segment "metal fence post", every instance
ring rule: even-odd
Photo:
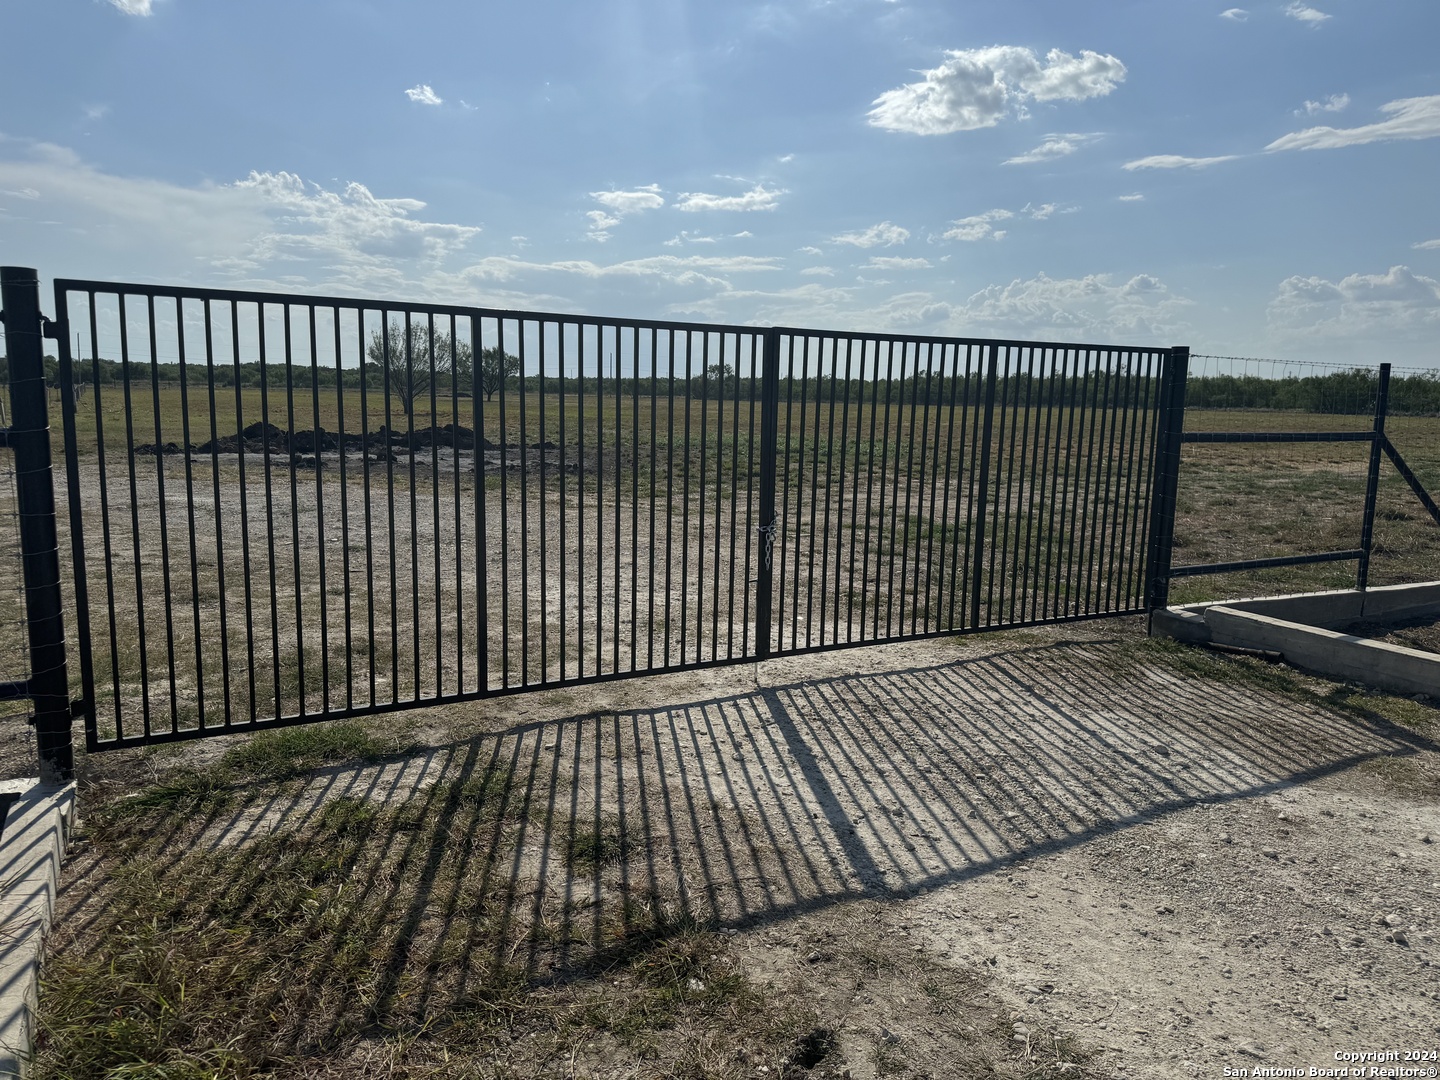
[[[38,277],[35,268],[0,267],[0,306],[3,310],[13,417],[6,439],[15,456],[16,484],[30,654],[29,695],[33,702],[41,783],[58,784],[73,780],[74,770],[66,652],[62,613],[58,546]]]
[[[777,529],[776,500],[778,429],[779,360],[779,328],[766,329],[763,339],[761,385],[761,444],[760,483],[757,536],[759,551],[756,602],[756,660],[763,660],[771,654],[772,607],[773,599],[773,552]]]
[[[1367,482],[1357,574],[1357,589],[1362,592],[1367,589],[1370,557],[1373,540],[1373,528],[1376,510],[1380,465],[1385,439],[1385,425],[1388,408],[1388,397],[1391,368],[1390,363],[1382,363],[1380,367],[1373,425],[1373,436],[1367,478]]]
[[[1168,606],[1179,470],[1180,464],[1189,355],[1189,347],[1173,347],[1164,362],[1159,390],[1160,421],[1156,431],[1155,460],[1147,557],[1146,605],[1150,613]]]
[[[993,345],[986,345],[985,349],[987,370],[979,472],[979,490],[977,498],[974,550],[972,568],[970,625],[973,630],[980,626],[981,584],[984,566],[985,540],[984,533],[988,502],[988,491],[994,411],[998,374],[997,351]]]

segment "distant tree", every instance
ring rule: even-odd
[[[519,357],[505,352],[497,346],[483,348],[480,355],[480,365],[478,375],[479,388],[484,394],[487,401],[502,387],[508,378],[520,375],[521,363]]]
[[[380,369],[390,395],[398,399],[405,414],[413,417],[414,402],[430,390],[432,378],[430,329],[426,322],[412,319],[408,327],[400,320],[391,321],[383,334],[377,330],[372,333],[366,355]],[[434,334],[434,375],[450,371],[451,360],[448,335]]]

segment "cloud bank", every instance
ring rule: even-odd
[[[1085,50],[1078,57],[1053,48],[1042,61],[1029,47],[995,46],[980,49],[946,51],[944,62],[937,68],[921,71],[922,79],[883,93],[873,103],[867,122],[886,130],[923,135],[939,135],[994,126],[1008,115],[1026,116],[1026,102],[1077,101],[1110,94],[1127,75],[1125,65],[1114,56]]]

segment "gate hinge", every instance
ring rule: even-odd
[[[40,318],[41,320],[41,333],[43,338],[54,340],[58,340],[58,325],[55,320],[50,319],[42,314]]]

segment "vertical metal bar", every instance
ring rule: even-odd
[[[869,594],[869,567],[876,435],[879,406],[880,368],[880,343],[878,338],[872,341],[873,346],[874,364],[866,470],[864,529],[862,548],[862,569],[860,619],[860,640],[865,640],[865,631]],[[877,588],[879,572],[879,559],[877,553]],[[858,439],[857,435],[857,483],[858,479]]]
[[[1368,587],[1368,581],[1378,489],[1380,461],[1384,443],[1391,368],[1390,363],[1381,363],[1379,370],[1373,426],[1374,437],[1371,444],[1360,546],[1361,553],[1357,573],[1357,590],[1364,592]]]
[[[150,377],[152,397],[155,459],[161,548],[161,573],[165,611],[164,616],[166,635],[166,676],[169,692],[171,732],[178,730],[178,701],[175,662],[175,640],[167,504],[165,481],[165,460],[159,391],[158,348],[153,293],[146,296],[147,326],[150,350]]]
[[[1141,493],[1149,490],[1147,470],[1150,423],[1152,412],[1150,390],[1154,381],[1156,353],[1146,352],[1142,376],[1136,380],[1135,400],[1138,422],[1132,426],[1130,457],[1131,476],[1127,480],[1127,521],[1128,539],[1123,539],[1127,560],[1124,574],[1126,607],[1143,607],[1144,597],[1139,593],[1143,585],[1143,550],[1145,542],[1141,525],[1144,500]],[[1136,553],[1142,554],[1142,560],[1137,560]]]
[[[353,655],[352,590],[348,501],[349,493],[346,463],[347,455],[347,432],[344,407],[346,394],[342,362],[341,310],[337,305],[331,309],[336,382],[337,428],[336,434],[340,500],[344,630],[345,707],[347,711],[354,708],[353,678]],[[363,380],[363,365],[360,372]]]
[[[761,364],[761,449],[759,505],[758,513],[761,524],[757,532],[757,541],[760,545],[756,595],[756,658],[761,661],[772,654],[773,546],[776,517],[775,511],[777,470],[779,391],[779,330],[773,327],[764,331]]]
[[[880,521],[877,530],[877,570],[875,587],[874,638],[880,641],[880,596],[882,575],[881,560],[882,551],[891,569],[889,580],[893,586],[893,522],[891,533],[891,545],[887,548],[885,538],[886,477],[889,463],[888,445],[892,407],[891,400],[894,390],[894,340],[885,340],[886,369],[884,397],[884,418],[881,445],[881,458],[879,514]],[[893,598],[888,588],[886,598],[886,610],[887,636],[891,617],[891,606]],[[879,380],[879,361],[877,344],[877,384]]]
[[[1038,412],[1043,409],[1043,437],[1040,416],[1036,418],[1036,439],[1032,461],[1032,472],[1039,475],[1039,489],[1032,515],[1032,525],[1037,517],[1043,524],[1038,532],[1027,532],[1027,562],[1034,565],[1034,581],[1030,584],[1030,574],[1026,574],[1025,591],[1029,593],[1028,610],[1022,612],[1022,620],[1036,621],[1042,596],[1041,582],[1048,562],[1040,557],[1049,531],[1050,515],[1046,496],[1051,472],[1048,466],[1053,421],[1055,349],[1043,349],[1039,368],[1042,385],[1036,408]],[[1049,374],[1045,373],[1048,361]]]
[[[368,352],[364,334],[364,309],[359,307],[356,311],[356,338],[359,373],[361,445],[362,502],[365,537],[365,587],[366,591],[368,696],[367,705],[375,706],[377,694],[376,650],[376,622],[374,576],[374,552],[368,387],[369,375]],[[382,337],[389,335],[382,323]]]
[[[1086,468],[1087,484],[1086,498],[1082,511],[1080,530],[1083,544],[1088,543],[1081,573],[1082,614],[1094,614],[1093,591],[1097,545],[1103,542],[1104,521],[1102,504],[1106,494],[1104,486],[1107,480],[1105,445],[1106,435],[1111,419],[1108,401],[1113,380],[1108,361],[1108,351],[1098,351],[1097,359],[1096,400],[1094,409],[1099,421],[1099,441],[1101,458],[1097,465],[1095,458],[1097,438],[1092,429]],[[1092,492],[1094,497],[1094,520],[1090,518],[1091,498]]]
[[[128,324],[124,293],[117,296],[118,304],[121,358],[125,416],[131,540],[135,580],[137,642],[139,651],[142,700],[142,724],[144,736],[151,735],[149,688],[149,672],[138,505],[138,487],[136,479],[134,422]]]
[[[603,650],[604,510],[603,480],[604,468],[603,437],[604,429],[603,411],[605,398],[603,381],[604,347],[604,326],[597,322],[595,326],[596,354],[596,455],[595,563],[596,628],[595,633],[596,660],[594,674],[598,676],[603,672]]]
[[[273,692],[273,708],[275,717],[283,716],[280,675],[280,663],[278,585],[276,573],[273,492],[268,389],[267,352],[265,326],[265,303],[257,303],[257,328],[261,393],[261,413],[266,513],[268,576],[270,593],[271,649]]]
[[[614,565],[612,619],[612,672],[620,673],[621,621],[621,580],[623,464],[622,456],[623,428],[623,386],[622,367],[623,327],[617,324],[613,327],[615,346],[612,371],[615,395],[614,467],[615,477],[613,561]],[[631,660],[633,665],[633,638]]]
[[[458,337],[457,316],[451,314],[448,318],[449,335],[448,352],[451,396],[450,409],[450,434],[452,469],[452,491],[454,503],[453,539],[454,557],[454,630],[456,669],[455,683],[456,693],[465,693],[464,622],[463,533],[461,509],[462,494],[460,471],[461,437],[459,392],[461,344]],[[472,424],[472,463],[478,459],[479,449],[475,442]],[[472,375],[479,358],[471,349],[470,360]]]
[[[204,701],[205,674],[201,619],[199,602],[198,551],[195,516],[193,465],[191,446],[184,311],[182,301],[176,297],[175,306],[181,401],[182,444],[184,448],[184,464],[192,617],[195,657],[195,689],[197,704],[197,727],[205,727]],[[67,366],[63,361],[63,354],[68,353],[68,332],[61,334],[62,352],[61,377],[63,394],[70,381],[66,374]],[[220,508],[217,502],[215,509],[217,533],[219,524]]]
[[[1083,567],[1077,568],[1078,552],[1083,551],[1084,537],[1082,522],[1085,514],[1089,492],[1089,480],[1088,465],[1084,465],[1086,449],[1093,437],[1093,418],[1089,403],[1090,392],[1090,352],[1077,349],[1077,363],[1083,367],[1079,382],[1076,409],[1079,430],[1071,449],[1075,463],[1075,486],[1069,536],[1069,556],[1065,570],[1065,582],[1063,591],[1065,603],[1063,614],[1071,614],[1071,601],[1076,580],[1083,581]]]
[[[248,501],[248,484],[246,474],[246,447],[244,433],[238,302],[230,300],[229,304],[237,449],[237,463],[240,487],[240,507],[242,558],[247,665],[248,719],[252,723],[257,719],[255,643]]]
[[[519,358],[518,397],[520,477],[520,539],[519,554],[521,577],[521,594],[520,598],[521,626],[520,686],[530,683],[529,631],[530,598],[529,593],[529,565],[531,556],[529,538],[529,494],[528,473],[529,469],[525,361],[525,320],[517,319],[517,354]]]
[[[85,723],[87,746],[94,747],[96,735],[96,705],[84,538],[83,505],[81,497],[77,439],[77,405],[73,362],[69,345],[68,296],[57,287],[55,291],[57,345],[59,349],[64,453],[67,471],[67,488],[76,617],[76,632],[81,681],[80,707]],[[91,391],[98,397],[98,378]],[[97,455],[101,451],[97,425]],[[94,335],[93,316],[90,327]]]
[[[1062,364],[1062,416],[1060,426],[1064,428],[1063,437],[1058,434],[1055,464],[1060,499],[1058,525],[1054,531],[1058,539],[1055,545],[1059,551],[1059,564],[1051,563],[1054,573],[1053,581],[1048,582],[1050,601],[1047,617],[1065,614],[1068,610],[1068,594],[1065,587],[1074,550],[1066,524],[1071,520],[1072,501],[1071,492],[1072,463],[1076,456],[1075,423],[1078,410],[1077,393],[1080,385],[1079,374],[1080,354],[1078,350],[1066,350],[1066,357]],[[1063,477],[1059,474],[1063,447]],[[1071,360],[1075,360],[1075,371],[1071,371]],[[1073,522],[1069,526],[1073,533]]]
[[[405,382],[407,463],[410,547],[412,666],[411,670],[412,690],[411,700],[418,701],[421,696],[421,635],[420,631],[419,544],[415,413],[417,395],[415,387],[415,362],[416,329],[411,311],[407,310],[404,315],[405,351]],[[427,332],[425,343],[428,349],[429,337]]]
[[[318,344],[316,336],[315,306],[307,303],[306,307],[310,350],[312,421],[312,437],[315,461],[315,514],[319,585],[321,685],[321,712],[329,712],[330,703],[329,616],[324,493],[322,428],[320,417],[320,381]],[[302,710],[304,698],[302,691]]]
[[[703,642],[704,600],[706,535],[705,528],[705,512],[707,503],[706,478],[709,453],[707,444],[709,403],[708,396],[710,332],[702,330],[701,401],[701,425],[699,445],[700,457],[700,473],[698,483],[698,535],[696,567],[697,596],[696,601],[696,662],[700,662]]]
[[[844,393],[841,409],[841,435],[839,451],[840,466],[837,486],[835,570],[836,575],[831,638],[833,643],[840,643],[840,585],[842,574],[841,560],[844,549],[845,518],[845,474],[849,442],[849,413],[852,367],[852,339],[845,336],[845,360]],[[839,340],[837,336],[833,355],[832,396],[834,391],[833,377],[838,377],[839,366],[838,353]],[[852,637],[847,623],[846,642]],[[850,575],[853,584],[853,562]]]
[[[825,449],[826,462],[824,496],[824,515],[821,544],[822,549],[819,629],[821,645],[825,644],[827,603],[831,595],[829,584],[830,546],[830,529],[832,510],[832,487],[834,478],[835,442],[835,388],[839,366],[839,339],[830,336],[830,374],[828,390],[828,413]],[[843,445],[844,433],[842,428],[842,444],[840,455],[842,464],[841,489],[843,503]],[[838,609],[838,561],[837,557],[837,582],[834,597]],[[817,386],[825,386],[821,373],[817,370]],[[816,438],[818,443],[819,409],[817,400]],[[812,501],[812,533],[814,526],[814,514]],[[831,641],[837,636],[832,632]]]
[[[630,620],[630,668],[632,672],[638,670],[638,655],[640,650],[638,638],[639,518],[639,476],[642,458],[639,431],[640,402],[639,397],[640,380],[639,365],[641,334],[639,327],[632,327],[631,334],[632,385],[631,404],[632,411],[631,478],[631,565],[630,569],[631,589]]]
[[[822,398],[824,355],[824,338],[818,338],[816,350],[816,371],[814,423],[812,441],[810,491],[810,505],[808,519],[804,532],[807,541],[806,580],[806,648],[810,647],[813,643],[815,575],[817,500],[819,489],[820,429],[822,409]],[[822,581],[822,597],[821,638],[823,644],[823,604],[824,590]],[[827,443],[826,449],[827,461],[829,448]],[[800,562],[797,557],[797,571]]]
[[[0,266],[0,307],[3,311],[13,419],[7,440],[14,453],[17,503],[30,661],[29,693],[33,703],[40,777],[43,784],[63,784],[75,779],[56,518],[38,276],[33,268]]]
[[[576,366],[576,435],[577,441],[576,464],[576,519],[575,524],[577,552],[575,563],[576,569],[576,678],[584,677],[585,589],[584,509],[586,489],[585,480],[584,403],[585,378],[584,373],[584,324],[576,322],[575,326],[577,351]]]
[[[1173,545],[1177,489],[1184,421],[1185,394],[1189,357],[1189,347],[1176,347],[1171,349],[1162,370],[1160,396],[1160,418],[1157,427],[1146,580],[1147,609],[1151,612],[1169,606],[1169,575]]]
[[[735,613],[735,587],[738,567],[736,553],[738,524],[737,517],[738,487],[738,459],[740,428],[739,408],[740,404],[740,332],[734,334],[734,363],[733,367],[734,395],[731,420],[731,464],[729,529],[730,539],[729,562],[727,658],[734,659]],[[742,592],[748,589],[748,580],[742,582]],[[747,551],[749,546],[747,537]]]
[[[565,323],[556,321],[557,334],[558,434],[558,455],[557,488],[559,541],[558,548],[559,610],[558,678],[562,681],[566,678],[566,648],[568,635],[567,604],[567,576],[566,437],[566,414],[567,413]]]
[[[1021,437],[1020,463],[1021,479],[1018,501],[1021,517],[1016,522],[1015,568],[1012,575],[1010,619],[1014,622],[1024,622],[1030,569],[1034,559],[1032,548],[1035,516],[1038,510],[1034,492],[1040,442],[1039,411],[1035,403],[1036,365],[1037,347],[1027,346],[1026,379],[1023,427]],[[1031,456],[1027,473],[1025,458],[1027,447]],[[1031,446],[1031,423],[1033,415],[1035,436]],[[1040,361],[1040,370],[1043,374],[1043,352]],[[1022,523],[1024,534],[1023,543],[1021,539]]]
[[[295,430],[295,391],[293,374],[292,325],[291,304],[282,305],[287,425],[285,435],[290,497],[290,527],[294,584],[294,616],[296,644],[298,715],[304,716],[306,712],[304,626],[302,607],[303,586],[300,562],[297,464],[293,441]]]
[[[900,572],[900,592],[898,608],[898,624],[900,635],[905,635],[904,611],[910,548],[910,534],[912,519],[912,496],[914,487],[916,435],[914,430],[918,411],[921,343],[914,343],[915,364],[908,386],[911,407],[908,428],[908,452],[905,469],[905,505],[900,530],[902,538]],[[919,566],[918,552],[914,572],[916,579],[915,600],[912,604],[912,628],[920,595],[918,586]],[[921,435],[921,494],[923,499],[924,444],[925,434]],[[919,535],[918,520],[920,516],[918,504],[915,509],[917,544]],[[927,396],[925,420],[925,432],[928,433],[928,400]],[[925,351],[927,371],[930,357],[927,342]],[[902,378],[902,388],[907,382]]]
[[[647,667],[653,670],[655,666],[655,652],[654,643],[656,626],[655,619],[656,523],[656,479],[658,412],[658,332],[652,325],[650,329],[650,429],[649,436],[650,458],[649,487],[649,543],[647,563],[648,574],[649,616],[647,627]]]
[[[385,433],[386,484],[388,524],[388,557],[391,671],[390,702],[399,702],[399,658],[400,649],[398,615],[398,562],[396,552],[397,540],[394,499],[394,442],[392,397],[395,359],[392,355],[391,326],[388,309],[381,309],[381,320],[384,408],[383,429]],[[400,323],[399,330],[404,333],[405,325]],[[401,341],[401,347],[406,349],[407,343]]]
[[[470,344],[472,359],[471,388],[471,408],[474,445],[473,452],[474,532],[474,571],[476,591],[476,620],[477,652],[476,690],[481,694],[489,690],[488,554],[489,546],[487,515],[487,483],[485,475],[485,407],[481,399],[484,352],[481,316],[473,313],[470,317]],[[496,359],[502,376],[505,368],[503,354]]]
[[[785,648],[784,641],[785,625],[783,616],[786,605],[787,546],[779,538],[779,525],[788,524],[791,487],[790,456],[793,437],[794,346],[796,337],[792,333],[786,335],[786,399],[785,408],[786,442],[783,467],[783,490],[780,495],[781,501],[780,520],[774,523],[777,527],[770,535],[771,540],[780,543],[780,560],[779,571],[781,620],[779,625],[777,645],[781,649]],[[780,468],[778,458],[778,402],[777,398],[777,468]],[[790,648],[795,648],[793,627]],[[789,606],[795,606],[792,598]],[[778,351],[775,355],[778,364]]]
[[[680,579],[682,583],[679,620],[679,659],[684,664],[686,654],[685,637],[688,624],[688,606],[691,580],[688,572],[690,544],[689,518],[690,512],[690,481],[692,453],[691,428],[692,366],[695,331],[686,331],[685,355],[685,409],[683,443],[684,450],[682,492],[682,541]]]
[[[1010,440],[1005,462],[1006,476],[1005,508],[1003,518],[997,516],[992,536],[990,589],[994,589],[996,580],[995,563],[996,548],[1000,548],[999,567],[1000,588],[999,593],[1000,618],[996,620],[994,612],[990,613],[989,620],[991,624],[1013,621],[1014,576],[1010,543],[1017,461],[1020,467],[1020,479],[1023,491],[1023,443],[1017,453],[1017,436],[1021,433],[1022,418],[1018,415],[1021,409],[1019,384],[1021,379],[1019,348],[1006,346],[1006,378],[1002,410],[1002,424],[1000,441],[1003,447],[1005,424],[1010,426]],[[1011,588],[1010,604],[1007,612],[1005,579],[1008,575]],[[1012,354],[1015,359],[1015,371],[1011,373],[1009,367]],[[1028,427],[1028,413],[1022,420]],[[998,537],[1000,544],[993,543]],[[1018,547],[1018,524],[1016,539]],[[997,464],[997,485],[999,469]]]
[[[980,441],[983,424],[983,394],[981,390],[986,374],[984,367],[985,347],[971,344],[967,346],[965,396],[965,411],[962,417],[962,449],[967,467],[964,530],[964,550],[968,558],[973,559],[973,542],[977,516],[978,502],[976,495]],[[955,618],[955,583],[961,569],[961,538],[957,513],[957,529],[952,553],[951,612],[951,628],[958,626]],[[960,610],[962,619],[969,621],[973,587],[978,577],[969,573],[960,580]],[[969,448],[966,454],[965,427],[969,426]],[[981,362],[978,368],[975,363],[978,354]],[[972,409],[972,395],[976,395]]]
[[[859,382],[856,401],[856,424],[851,485],[851,497],[850,548],[848,557],[847,642],[856,640],[855,619],[855,589],[856,547],[860,532],[859,509],[859,483],[861,450],[864,421],[864,379],[866,350],[864,340],[860,339]],[[848,403],[848,375],[851,349],[855,339],[847,336],[847,407]],[[860,590],[863,604],[864,583],[862,579]]]
[[[959,366],[962,353],[967,354],[967,383],[968,379],[968,346],[963,347],[957,343],[949,347],[952,351],[951,373],[949,383],[949,402],[947,407],[945,469],[942,493],[942,503],[940,556],[937,574],[939,586],[935,596],[935,631],[953,628],[953,603],[950,620],[946,619],[945,573],[949,531],[951,527],[950,512],[953,503],[956,513],[954,528],[959,533],[960,502],[958,489],[952,490],[951,481],[954,458],[954,444],[956,404],[959,384]],[[963,468],[964,416],[962,413],[961,446]],[[938,470],[938,438],[939,422],[937,416],[937,474]],[[942,353],[942,380],[944,370]]]
[[[435,320],[433,312],[427,313],[426,330],[429,371],[429,434],[431,505],[430,538],[432,548],[434,583],[434,638],[432,646],[435,658],[435,697],[443,693],[443,638],[442,615],[440,511],[440,482],[441,476],[437,419],[439,366],[437,357]],[[454,440],[452,424],[452,450]],[[453,353],[451,363],[453,377]],[[417,697],[419,693],[417,676]]]
[[[747,406],[748,418],[746,479],[745,552],[742,624],[742,657],[748,658],[752,656],[750,641],[750,608],[752,599],[751,582],[752,552],[759,537],[753,536],[755,517],[755,434],[756,430],[755,371],[758,354],[758,335],[751,333],[744,336],[749,347],[750,373],[748,381]],[[737,351],[737,382],[738,378],[739,357]]]
[[[905,369],[908,347],[900,342],[900,367],[898,407],[896,411],[896,445],[895,468],[891,484],[891,508],[889,542],[886,552],[888,568],[886,590],[886,639],[892,637],[896,602],[894,585],[896,565],[896,530],[899,513],[899,479],[904,441]],[[887,341],[886,420],[885,455],[882,459],[881,502],[882,519],[884,511],[884,484],[885,470],[888,459],[888,434],[891,409],[890,404],[896,388],[893,363],[896,341]],[[877,633],[878,637],[878,585],[877,581]]]
[[[211,301],[203,301],[204,334],[209,414],[209,428],[211,449],[212,495],[215,510],[214,535],[215,540],[220,640],[220,659],[224,720],[224,727],[230,727],[233,719],[232,711],[227,609],[228,605],[225,581],[225,563],[219,470],[218,429]],[[98,379],[93,391],[98,394]],[[77,563],[77,581],[81,570]]]
[[[500,478],[501,616],[501,687],[508,688],[510,684],[509,563],[509,501],[508,496],[509,440],[506,404],[508,377],[505,344],[505,319],[500,317],[496,319],[497,341],[497,353],[499,360],[498,392],[499,396],[498,413]]]
[[[721,591],[720,568],[722,532],[721,525],[724,485],[725,382],[726,354],[725,336],[723,332],[717,335],[719,354],[717,364],[719,369],[718,376],[715,456],[714,511],[712,573],[711,638],[711,661],[719,659],[719,620]]]
[[[970,626],[974,630],[980,626],[981,585],[983,579],[985,548],[985,524],[987,507],[994,409],[998,375],[996,348],[987,344],[984,348],[985,355],[986,377],[982,430],[980,436],[979,491],[976,505],[971,582],[971,601]]]
[[[666,534],[664,623],[663,667],[669,668],[671,651],[672,575],[673,539],[675,510],[673,497],[674,481],[674,433],[675,379],[675,330],[667,330],[668,376],[667,405],[667,453],[665,523]]]
[[[935,453],[930,457],[931,481],[927,499],[924,484],[926,461],[930,441],[929,426],[934,378],[935,342],[926,342],[926,380],[924,397],[925,421],[922,430],[922,447],[920,477],[920,500],[924,507],[926,547],[924,588],[922,593],[919,576],[919,539],[917,535],[916,559],[917,563],[915,603],[912,613],[912,636],[920,627],[917,618],[922,594],[925,599],[925,619],[922,631],[929,632],[931,620],[930,591],[935,572],[934,555],[934,509],[939,471],[939,446],[940,414],[935,414]],[[944,363],[946,346],[942,343],[939,350],[940,362],[941,391],[943,396]]]
[[[111,526],[107,460],[98,353],[98,324],[94,290],[87,292],[87,304],[91,335],[92,376],[94,381],[93,394],[95,413],[100,512],[102,525],[103,565],[106,593],[111,666],[111,681],[115,718],[115,734],[117,739],[123,737],[123,720],[120,688],[115,596],[114,550]],[[98,704],[95,711],[98,726]]]

